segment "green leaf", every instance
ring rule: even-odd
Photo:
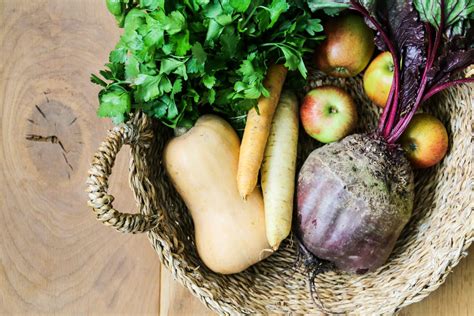
[[[131,32],[137,30],[140,26],[144,24],[145,22],[146,13],[138,9],[134,8],[133,9],[129,11],[125,19],[124,24],[125,31]]]
[[[303,59],[300,58],[300,61],[298,65],[298,69],[303,78],[307,79],[307,70],[304,62]]]
[[[302,58],[315,47],[322,31],[320,20],[312,17],[307,4],[318,0],[184,0],[175,1],[153,0],[108,0],[120,4],[121,13],[116,18],[124,28],[121,39],[109,56],[110,63],[96,76],[91,76],[91,80],[105,88],[100,94],[101,98],[107,93],[126,94],[132,103],[130,110],[110,113],[112,102],[106,96],[101,109],[102,116],[109,113],[115,122],[126,120],[129,111],[140,109],[148,115],[158,118],[163,124],[172,127],[182,123],[191,124],[209,104],[212,109],[219,112],[226,118],[240,116],[255,105],[260,96],[269,96],[269,91],[263,85],[268,65],[280,62],[306,76],[307,71]]]
[[[216,92],[213,88],[211,89],[210,89],[207,95],[208,101],[210,105],[214,104],[216,97]]]
[[[342,11],[350,7],[350,0],[307,0],[308,6],[312,12],[318,11],[319,10],[323,10],[326,15],[332,16],[336,16]],[[373,12],[375,5],[376,0],[359,0],[358,2],[363,6],[370,12]]]
[[[262,33],[269,28],[270,22],[270,13],[268,9],[264,7],[261,7],[265,10],[261,10],[257,13],[256,18],[257,22],[258,20],[258,28],[260,32],[261,33]],[[252,30],[252,33],[258,33],[254,31],[256,30]]]
[[[445,23],[445,27],[451,26],[469,18],[469,15],[474,12],[474,0],[445,0],[444,3]],[[441,18],[441,9],[440,0],[414,0],[413,2],[415,7],[419,13],[423,22],[428,22],[438,29]]]
[[[330,11],[335,13],[341,10],[348,8],[350,5],[350,1],[348,0],[309,0],[307,1],[309,9],[314,12],[320,10],[336,10],[334,11]]]
[[[125,114],[129,113],[131,109],[131,100],[130,96],[126,90],[120,87],[115,87],[105,92],[100,94],[99,98],[100,104],[97,113],[99,117],[109,117],[116,118],[115,122],[119,122],[125,120]]]
[[[219,37],[222,32],[224,28],[224,26],[223,26],[213,19],[209,20],[209,24],[206,36],[205,43],[212,47],[214,47],[214,41]]]
[[[145,45],[149,47],[155,45],[159,47],[164,44],[164,31],[159,21],[153,18],[149,15],[147,15],[146,20],[146,24],[141,26],[141,30],[140,34],[142,34],[144,41]]]
[[[171,93],[174,97],[174,95],[180,93],[182,90],[182,80],[177,78],[173,84],[173,85]]]
[[[186,60],[179,60],[172,58],[166,58],[161,61],[160,72],[160,74],[166,73],[164,74],[169,74],[175,70],[180,66],[184,64]]]
[[[167,114],[167,119],[172,121],[174,119],[178,116],[179,113],[175,101],[166,95],[161,98],[160,97],[160,101],[167,105],[167,109],[168,107]]]
[[[268,27],[269,28],[271,28],[278,20],[281,14],[289,9],[289,6],[286,0],[273,0],[271,4],[268,8],[268,9],[270,13],[270,23]]]
[[[192,2],[194,2],[199,5],[203,7],[208,4],[209,4],[210,0],[195,0]]]
[[[115,16],[120,16],[122,13],[122,5],[121,0],[106,0],[106,5],[108,10]]]
[[[193,57],[188,61],[186,65],[188,73],[192,74],[203,73],[204,73],[204,65],[203,63],[199,63],[195,57]]]
[[[250,87],[244,91],[244,97],[247,99],[256,99],[260,97],[262,93],[261,92],[258,88],[257,86],[252,86]]]
[[[230,5],[238,12],[245,12],[249,6],[251,2],[251,0],[230,0]]]
[[[176,74],[181,77],[185,80],[188,80],[188,75],[187,71],[186,64],[183,64],[176,68],[176,70],[172,73]]]
[[[233,26],[226,26],[220,38],[220,42],[222,47],[222,52],[221,52],[223,56],[230,59],[231,58],[237,57],[239,53],[238,46],[240,42],[240,35],[236,34],[235,30]]]
[[[175,43],[168,43],[162,46],[162,50],[165,55],[169,55],[172,54],[175,50],[175,45],[176,47]]]
[[[321,24],[321,20],[319,19],[309,19],[307,20],[306,29],[307,33],[311,35],[312,36],[316,35],[315,34],[323,31],[323,27]]]
[[[191,98],[196,103],[198,103],[200,100],[200,96],[194,88],[188,87],[186,94],[186,97]]]
[[[183,33],[177,34],[170,38],[171,42],[171,43],[175,45],[175,54],[179,56],[185,56],[187,53],[191,48],[192,47],[189,42],[189,31],[186,30],[185,33]]]
[[[126,63],[125,64],[125,78],[128,80],[132,80],[138,76],[140,72],[139,69],[139,63],[135,56],[134,55],[130,55],[127,59]]]
[[[171,35],[178,33],[183,30],[186,23],[185,18],[182,13],[178,11],[174,11],[172,12],[171,12],[166,21],[166,23],[162,24],[167,33]]]
[[[217,17],[219,15],[223,13],[224,13],[223,8],[219,2],[215,1],[213,1],[213,3],[207,6],[203,12],[203,15],[208,18],[213,19]]]
[[[197,42],[193,45],[192,50],[192,54],[195,59],[200,63],[205,63],[207,59],[207,55],[202,46],[199,42]]]
[[[126,61],[126,57],[127,51],[124,47],[119,47],[113,50],[112,50],[109,56],[109,61],[112,63],[123,63]]]
[[[225,26],[232,23],[233,20],[231,15],[223,14],[221,15],[220,15],[215,18],[216,22],[223,26]]]
[[[205,75],[203,78],[203,83],[206,88],[210,89],[214,86],[216,82],[216,78],[214,76],[210,75]]]
[[[233,102],[233,108],[237,111],[248,111],[253,108],[257,105],[257,99],[240,99]]]
[[[91,74],[90,81],[91,79],[91,82],[101,86],[106,87],[107,85],[107,83],[101,79],[96,75],[95,74]]]
[[[154,106],[153,111],[154,116],[160,119],[164,117],[166,115],[167,109],[167,104],[166,104],[162,102],[159,102]]]
[[[126,46],[129,50],[136,51],[143,50],[144,46],[143,39],[141,35],[139,34],[134,30],[130,31],[125,31],[121,39]]]
[[[285,58],[285,64],[284,64],[289,70],[293,70],[298,69],[298,68],[300,64],[300,58],[301,57],[296,54],[295,50],[288,48],[290,47],[283,46],[279,45],[281,46],[278,46],[281,50]]]
[[[156,98],[163,95],[164,93],[168,93],[172,90],[172,86],[170,80],[164,75],[151,76],[149,75],[141,74],[135,79],[134,83],[136,86],[135,97],[138,101],[142,101],[147,102]]]
[[[152,10],[156,10],[158,7],[163,8],[164,6],[164,0],[140,0],[139,3],[140,3],[140,7],[145,9]]]
[[[247,77],[251,75],[251,74],[255,72],[255,69],[253,65],[253,61],[254,61],[256,57],[256,53],[250,53],[252,54],[248,55],[247,59],[242,62],[238,71],[243,75],[241,76]]]

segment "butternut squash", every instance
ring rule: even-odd
[[[266,238],[263,200],[261,190],[257,187],[244,201],[240,196],[237,186],[236,178],[238,165],[240,142],[238,136],[231,126],[224,120],[214,115],[205,115],[198,120],[194,127],[184,134],[171,140],[164,149],[164,164],[169,177],[190,211],[195,227],[195,239],[199,256],[207,267],[213,271],[224,274],[238,273],[261,260],[272,252]]]

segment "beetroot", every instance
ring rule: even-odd
[[[331,261],[340,269],[351,272],[362,273],[373,270],[383,264],[390,254],[401,231],[410,218],[413,204],[413,172],[400,147],[396,145],[389,145],[381,138],[375,135],[358,134],[347,137],[340,142],[327,145],[312,152],[305,162],[299,174],[297,192],[298,211],[296,220],[297,234],[306,248],[317,257]]]
[[[394,67],[394,80],[377,129],[374,133],[349,136],[337,143],[326,145],[312,152],[301,169],[298,180],[297,197],[296,235],[306,253],[331,262],[340,269],[351,272],[362,273],[375,270],[387,260],[403,228],[409,220],[413,208],[414,188],[412,170],[400,147],[396,142],[403,132],[423,101],[440,91],[455,84],[473,82],[473,78],[456,79],[455,75],[471,63],[474,57],[474,33],[468,24],[463,24],[455,10],[441,0],[440,7],[422,11],[421,16],[414,7],[412,0],[380,0],[367,7],[363,6],[360,1],[350,0],[350,8],[362,14],[370,26],[378,30],[375,42],[380,50],[391,51]],[[313,257],[304,259],[314,273],[321,271],[321,263]],[[462,34],[455,32],[455,23],[461,24],[459,30]]]

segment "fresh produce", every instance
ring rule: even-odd
[[[316,257],[328,260],[342,270],[359,273],[375,270],[386,261],[400,233],[411,215],[413,203],[413,173],[410,165],[397,141],[405,130],[422,102],[437,92],[454,84],[474,81],[469,78],[455,79],[454,74],[473,62],[472,31],[462,9],[460,14],[457,6],[451,1],[441,1],[441,9],[437,1],[421,0],[416,1],[396,0],[364,1],[363,5],[357,1],[329,3],[314,0],[312,8],[330,10],[334,15],[336,6],[348,7],[361,13],[377,31],[376,43],[381,51],[390,51],[393,58],[394,70],[393,84],[377,130],[371,133],[351,135],[341,141],[316,149],[305,162],[298,177],[296,234],[301,243],[301,247]],[[304,260],[311,263],[316,260]]]
[[[394,70],[393,59],[390,52],[383,52],[376,57],[368,66],[364,74],[363,81],[363,85],[365,92],[371,101],[381,107],[385,107],[389,95],[393,80]]]
[[[237,134],[229,124],[223,119],[213,115],[204,115],[196,122],[195,126],[183,135],[173,139],[168,143],[164,151],[164,166],[176,189],[186,204],[193,219],[195,230],[195,240],[199,256],[207,267],[213,271],[224,274],[236,273],[241,271],[261,260],[271,253],[266,237],[263,200],[261,192],[258,188],[248,195],[246,201],[242,200],[239,194],[235,179],[237,171],[240,141]]]
[[[303,100],[300,111],[301,121],[306,132],[312,137],[323,143],[328,143],[337,141],[348,135],[356,125],[358,119],[356,107],[354,102],[350,95],[341,88],[334,86],[322,86],[309,91]]]
[[[312,152],[300,170],[297,187],[297,234],[304,247],[319,258],[333,262],[339,269],[355,273],[363,273],[374,270],[387,260],[401,231],[410,218],[413,205],[413,191],[414,183],[412,170],[408,161],[399,147],[389,145],[383,138],[364,134],[351,135],[336,143],[331,143]]]
[[[248,113],[240,151],[237,179],[238,188],[241,196],[244,198],[253,191],[257,183],[259,171],[261,166],[268,137],[270,133],[270,129],[274,113],[278,103],[283,84],[287,74],[287,68],[282,65],[274,65],[269,68],[264,85],[271,93],[267,96],[263,96],[260,98],[256,109],[251,109]]]
[[[430,167],[438,163],[446,154],[448,147],[448,135],[443,123],[433,116],[426,113],[421,113],[419,114],[415,114],[399,141],[405,151],[407,157],[415,168],[425,168]]]
[[[295,173],[297,153],[298,137],[298,102],[295,93],[284,91],[281,96],[273,120],[265,151],[261,174],[261,179],[264,201],[266,232],[268,242],[273,249],[277,250],[280,244],[290,233],[293,213],[293,201],[295,185]]]
[[[172,1],[154,0],[107,0],[107,5],[124,31],[114,50],[110,54],[105,70],[100,71],[100,76],[92,75],[92,81],[102,86],[99,96],[100,106],[97,114],[102,117],[110,117],[117,123],[125,121],[132,112],[141,111],[171,127],[192,125],[201,114],[213,112],[228,118],[242,118],[231,120],[237,128],[243,127],[248,110],[256,106],[261,95],[268,97],[270,92],[262,85],[270,64],[282,64],[291,71],[295,71],[294,78],[301,79],[306,78],[307,72],[302,56],[313,51],[315,45],[321,38],[322,27],[319,19],[313,18],[305,1],[285,0],[223,0],[176,0]]]
[[[111,13],[115,16],[120,16],[122,13],[123,12],[122,7],[122,1],[120,0],[106,0],[106,5],[110,13]]]
[[[354,14],[345,14],[338,17],[329,19],[327,23],[324,24],[324,28],[327,38],[319,45],[315,51],[314,60],[316,67],[320,70],[331,76],[338,77],[352,77],[357,75],[367,66],[374,51],[373,32],[364,22],[363,18]]]

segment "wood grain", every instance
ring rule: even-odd
[[[98,224],[85,204],[86,198],[84,181],[91,157],[111,123],[95,117],[98,88],[89,83],[89,74],[98,70],[105,62],[119,35],[119,30],[105,8],[104,1],[92,0],[0,0],[0,266],[0,315],[21,314],[55,314],[59,315],[82,314],[99,315],[108,314],[139,315],[212,315],[205,307],[163,269],[144,235],[122,235]],[[474,309],[474,256],[471,255],[459,265],[440,288],[427,299],[402,311],[400,315],[470,315]],[[120,152],[111,180],[111,189],[116,198],[115,206],[125,212],[136,208],[127,181],[128,152]]]
[[[105,314],[159,314],[160,264],[146,237],[121,235],[97,223],[86,203],[85,180],[91,157],[111,123],[95,117],[98,89],[89,82],[90,73],[98,70],[105,62],[119,35],[113,19],[107,14],[104,1],[88,0],[23,1],[10,0],[1,2],[0,106],[1,110],[0,179],[0,314]],[[117,198],[116,207],[133,210],[135,206],[127,182],[128,156],[124,152],[117,163],[111,187]]]

